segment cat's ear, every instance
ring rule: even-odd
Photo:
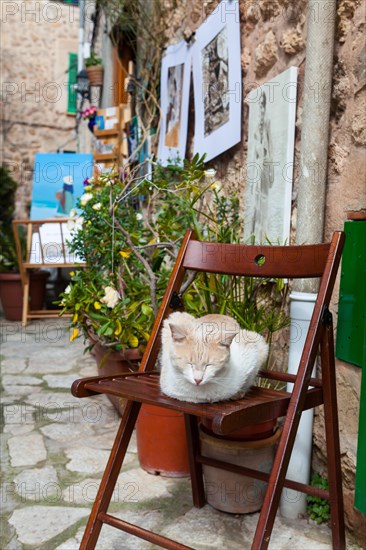
[[[240,332],[238,331],[232,331],[224,333],[219,343],[221,343],[219,344],[226,347],[230,347],[231,344],[236,335]]]
[[[169,323],[169,328],[170,326],[171,333],[173,340],[177,342],[182,342],[185,338],[186,340],[187,334],[185,328],[180,325],[173,323]]]

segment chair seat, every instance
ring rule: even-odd
[[[203,404],[182,401],[169,397],[161,392],[159,382],[159,372],[152,371],[151,373],[131,373],[114,377],[96,377],[85,380],[75,381],[72,390],[74,396],[81,397],[86,395],[85,390],[90,395],[97,393],[103,393],[133,400],[139,402],[179,411],[183,413],[206,418],[212,420],[212,428],[215,433],[222,435],[226,435],[245,426],[277,418],[286,415],[291,396],[289,392],[254,386],[244,398],[237,400]],[[304,409],[312,408],[323,403],[323,394],[321,388],[312,388],[307,391]]]

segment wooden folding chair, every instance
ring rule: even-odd
[[[267,549],[283,487],[287,487],[312,495],[330,499],[333,548],[337,550],[345,548],[344,518],[337,408],[332,316],[329,310],[329,304],[343,247],[344,237],[343,232],[335,232],[330,244],[295,246],[252,246],[199,242],[190,230],[185,236],[138,373],[116,376],[87,378],[75,381],[71,389],[74,396],[83,397],[105,393],[128,399],[118,431],[84,535],[80,548],[89,550],[95,547],[103,522],[167,549],[188,549],[184,545],[108,514],[108,507],[142,403],[152,404],[184,413],[190,459],[191,479],[194,506],[201,507],[206,503],[202,469],[203,464],[239,473],[268,482],[267,488],[252,546],[254,550]],[[284,373],[262,372],[263,376],[294,383],[292,393],[257,387],[241,400],[209,404],[195,404],[172,399],[161,393],[159,386],[159,374],[153,371],[159,349],[159,333],[163,320],[172,310],[181,307],[180,288],[187,270],[243,276],[264,277],[305,278],[321,277],[319,290],[296,376]],[[285,415],[283,429],[272,469],[269,474],[201,456],[197,417],[212,419],[213,432],[224,435],[242,427]],[[329,491],[317,489],[285,478],[302,411],[322,404],[324,408],[328,467]],[[321,379],[310,378],[319,345],[321,360]]]
[[[28,320],[38,318],[58,318],[60,314],[60,309],[52,309],[30,310],[30,272],[35,269],[46,268],[68,268],[85,266],[85,262],[75,261],[74,255],[69,252],[67,242],[67,238],[71,232],[67,229],[69,218],[54,218],[45,220],[12,220],[13,230],[17,252],[18,264],[21,277],[23,292],[22,323],[23,327],[27,325]],[[26,251],[24,260],[20,236],[20,228],[24,229],[26,240]]]

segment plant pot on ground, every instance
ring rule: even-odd
[[[12,222],[15,209],[15,195],[17,186],[17,182],[13,179],[8,168],[0,166],[0,232],[1,236],[0,257],[0,297],[5,319],[13,321],[18,321],[22,320],[23,291],[19,271],[16,245],[12,227]],[[31,273],[30,280],[30,305],[31,309],[42,309],[44,305],[46,281],[49,275],[47,271],[39,270],[35,270]],[[19,237],[23,254],[25,251],[25,235],[21,233]]]
[[[20,273],[0,273],[0,298],[5,319],[12,321],[22,321],[23,296],[23,292]],[[42,270],[35,270],[30,273],[30,287],[29,291],[30,301],[30,310],[42,310],[45,304],[46,288],[46,283],[49,276],[49,272]]]
[[[232,472],[203,465],[203,473],[205,481],[207,502],[216,509],[229,513],[242,514],[256,512],[262,507],[266,488],[266,482],[251,478]],[[281,434],[280,428],[270,436],[263,439],[240,441],[231,440],[220,438],[206,432],[201,425],[200,430],[200,437],[201,451],[204,456],[231,463],[237,465],[269,473],[273,462],[278,441]]]

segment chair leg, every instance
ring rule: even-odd
[[[122,465],[138,415],[141,405],[140,403],[128,401],[126,405],[119,428],[111,452],[107,465],[104,472],[96,498],[86,527],[80,547],[80,550],[92,550],[95,548],[103,523],[99,518],[99,514],[107,512],[108,508]]]
[[[333,545],[334,550],[344,550],[345,546],[345,536],[344,509],[342,487],[341,457],[340,450],[336,386],[335,364],[334,353],[333,330],[332,321],[324,328],[321,346],[321,359],[323,386],[324,406],[324,414],[326,441],[330,500],[331,522]]]
[[[309,380],[311,376],[311,370],[312,366],[307,365],[302,384],[299,380],[296,381],[283,428],[283,430],[271,472],[265,496],[257,526],[251,549],[254,550],[266,550],[268,547],[285,480],[288,467],[300,420]]]
[[[186,433],[190,467],[192,491],[193,503],[195,507],[199,508],[203,507],[206,501],[203,480],[202,465],[196,461],[196,457],[200,452],[199,431],[198,433],[197,417],[192,415],[184,414],[185,420]]]

